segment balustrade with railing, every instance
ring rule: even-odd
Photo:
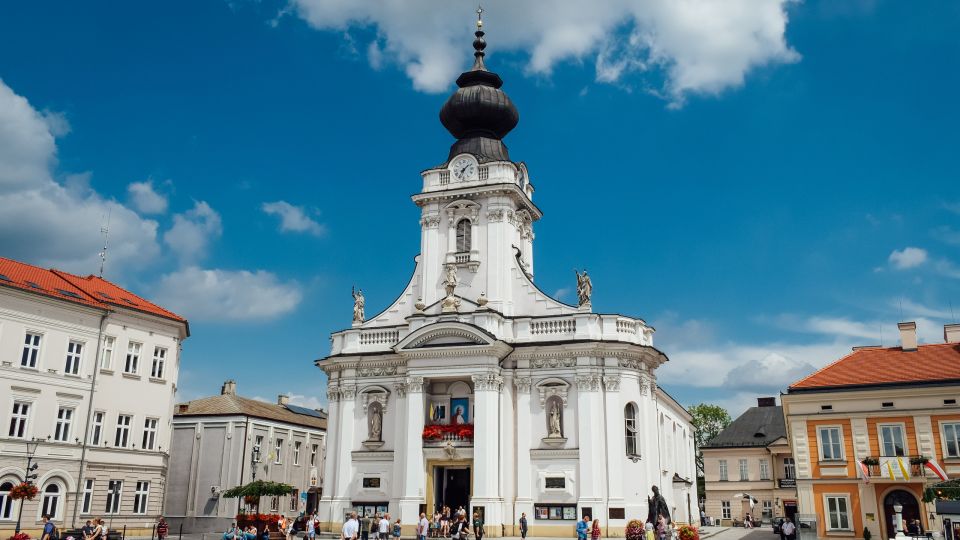
[[[576,320],[572,318],[563,318],[561,319],[553,319],[533,320],[530,324],[530,334],[534,336],[552,335],[573,334],[576,332]]]
[[[895,479],[901,480],[903,475],[897,456],[881,456],[879,457],[867,457],[862,460],[867,467],[871,477],[882,478],[889,478],[891,467],[894,472]],[[904,466],[909,472],[911,478],[916,477],[923,478],[925,473],[925,468],[920,456],[900,456]]]

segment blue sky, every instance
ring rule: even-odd
[[[612,2],[589,8],[582,2],[520,3],[492,0],[485,5],[489,60],[521,112],[520,126],[506,139],[513,158],[527,162],[545,218],[536,226],[537,282],[566,301],[573,300],[571,267],[588,267],[595,283],[594,309],[640,316],[659,329],[654,342],[671,358],[659,381],[682,402],[718,401],[737,413],[757,395],[773,395],[804,373],[830,362],[856,344],[895,344],[897,320],[918,320],[923,341],[940,341],[942,325],[960,314],[960,168],[957,161],[960,3],[943,1],[915,5],[893,1],[809,2],[706,0],[700,3]],[[225,378],[236,378],[241,394],[270,398],[287,391],[307,405],[325,405],[324,380],[311,361],[327,353],[329,332],[350,325],[352,284],[363,286],[371,313],[393,300],[408,279],[418,247],[418,212],[408,197],[419,189],[419,171],[444,160],[451,140],[436,118],[458,72],[468,68],[474,5],[468,2],[340,0],[242,1],[198,0],[158,4],[22,2],[4,6],[0,27],[0,255],[85,274],[96,271],[102,219],[110,212],[111,247],[106,276],[191,318],[192,337],[185,343],[180,384],[184,400],[215,392]]]

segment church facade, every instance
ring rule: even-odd
[[[653,346],[654,329],[638,318],[595,311],[591,303],[592,284],[586,272],[577,273],[579,305],[567,305],[548,296],[534,284],[534,225],[543,215],[533,201],[534,189],[525,163],[512,161],[502,139],[520,121],[516,107],[501,89],[501,77],[485,68],[483,33],[478,22],[473,68],[457,78],[458,88],[440,110],[440,120],[456,139],[442,165],[422,171],[423,189],[411,198],[420,209],[421,249],[411,278],[397,299],[383,311],[366,319],[363,292],[354,290],[354,325],[331,336],[331,353],[316,363],[328,376],[329,415],[327,449],[319,514],[329,530],[337,530],[351,511],[367,514],[389,512],[411,535],[421,511],[429,515],[443,505],[482,514],[487,536],[519,535],[518,520],[525,513],[531,536],[575,536],[575,522],[586,514],[600,519],[606,536],[621,536],[629,519],[647,519],[651,487],[657,485],[674,521],[687,522],[698,518],[691,416],[656,384],[656,370],[668,358]]]

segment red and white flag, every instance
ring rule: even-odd
[[[861,461],[858,460],[857,463],[860,469],[862,477],[866,483],[870,483],[870,477],[869,470],[868,466]]]
[[[926,468],[930,469],[933,473],[943,481],[948,480],[947,474],[943,468],[933,459],[929,459],[925,464]]]

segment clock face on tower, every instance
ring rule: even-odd
[[[450,166],[453,176],[459,180],[465,180],[475,177],[477,169],[476,163],[471,158],[464,156],[465,157],[460,157],[453,161]]]

